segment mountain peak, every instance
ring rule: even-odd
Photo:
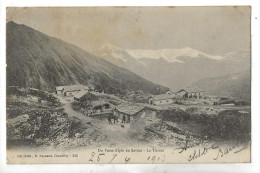
[[[101,58],[95,56],[81,49],[74,45],[65,42],[57,38],[51,37],[25,25],[16,24],[10,21],[7,25],[6,44],[7,48],[6,52],[7,69],[7,86],[13,86],[30,87],[52,91],[54,90],[55,86],[64,85],[81,84],[86,85],[93,84],[97,90],[103,90],[107,93],[124,93],[128,90],[142,90],[151,93],[157,93],[157,87],[166,88],[148,81],[129,70],[118,67]],[[115,47],[107,44],[106,48],[115,48]]]
[[[105,51],[121,51],[122,49],[121,48],[116,46],[109,43],[107,43],[100,47],[100,50]]]
[[[145,58],[158,59],[161,57],[163,57],[163,59],[169,62],[182,62],[180,57],[186,56],[187,57],[193,58],[197,58],[201,56],[202,55],[206,58],[216,60],[220,60],[225,58],[221,56],[210,55],[200,51],[187,47],[184,48],[176,49],[166,49],[148,50],[127,50],[128,53],[132,56],[137,59]]]
[[[7,28],[14,27],[24,27],[32,29],[32,28],[29,27],[23,24],[19,24],[13,21],[10,21],[6,24]]]
[[[8,24],[6,25],[17,24],[13,21],[10,21],[6,23]]]
[[[7,30],[9,29],[7,28],[12,28],[20,25],[18,24],[13,21],[9,21],[6,25]]]
[[[40,35],[46,37],[48,36],[43,33],[34,29],[33,28],[23,24],[19,24],[14,22],[15,21],[9,21],[6,25],[6,27],[7,33],[11,33],[14,34],[14,32],[26,34],[29,34],[31,36]]]

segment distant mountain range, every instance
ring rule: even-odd
[[[200,56],[201,55],[208,58],[209,59],[220,60],[225,58],[221,56],[215,56],[207,54],[191,48],[187,47],[186,48],[178,49],[167,49],[149,50],[126,50],[131,56],[139,60],[142,60],[143,58],[158,59],[162,58],[163,59],[168,62],[175,62],[184,63],[177,57],[182,57],[184,56],[192,58],[196,58]]]
[[[143,90],[143,91],[155,94],[167,88],[153,83],[124,68],[115,65],[103,59],[89,53],[71,44],[65,42],[56,38],[50,37],[44,34],[24,25],[20,25],[10,21],[7,25],[7,86],[14,86],[31,87],[53,91],[55,86],[77,84],[94,85],[98,90],[113,94],[124,93],[128,90]]]
[[[250,71],[245,71],[239,73],[228,75],[222,76],[220,77],[206,78],[202,80],[198,81],[191,85],[193,87],[198,87],[205,91],[206,93],[207,94],[221,96],[233,97],[236,98],[243,99],[250,102],[251,100],[251,84]]]
[[[55,86],[77,84],[94,85],[98,90],[113,94],[122,93],[129,91],[142,90],[154,94],[160,93],[169,87],[175,90],[191,86],[203,89],[209,94],[235,97],[250,100],[250,52],[246,51],[233,52],[222,55],[211,55],[191,48],[175,49],[147,50],[125,50],[113,45],[109,44],[104,45],[91,54],[71,44],[65,42],[56,38],[50,37],[42,33],[24,25],[20,25],[10,21],[7,25],[7,86],[13,86],[33,87],[53,91]]]
[[[106,44],[99,48],[94,54],[118,66],[126,68],[147,79],[155,83],[166,86],[175,90],[189,86],[196,82],[205,78],[218,77],[239,73],[250,69],[250,51],[243,51],[233,52],[222,55],[211,55],[191,48],[175,49],[144,50],[125,50],[110,44]]]

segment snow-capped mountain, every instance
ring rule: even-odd
[[[104,45],[97,50],[102,53],[99,55],[103,57],[110,56],[111,56],[116,59],[122,61],[126,62],[127,61],[123,54],[123,53],[122,49],[111,44],[106,44]]]
[[[233,52],[221,55],[211,55],[191,48],[173,49],[147,50],[125,50],[119,47],[107,44],[98,49],[96,55],[118,66],[128,69],[137,74],[153,82],[175,89],[177,89],[188,86],[197,81],[205,78],[222,76],[225,75],[233,74],[248,70],[250,69],[250,52],[244,51]]]
[[[127,62],[129,59],[128,57],[130,56],[135,59],[139,61],[143,64],[143,63],[142,59],[147,58],[157,60],[161,58],[168,62],[176,62],[183,63],[183,61],[178,57],[182,57],[184,56],[192,58],[199,58],[197,57],[203,56],[206,58],[216,60],[221,60],[225,59],[225,57],[216,55],[210,55],[205,53],[188,47],[180,49],[167,49],[147,50],[143,50],[139,49],[133,50],[127,50],[129,49],[124,50],[114,45],[108,43],[101,46],[98,50],[98,55],[103,57],[106,58],[111,58],[115,59],[119,61]]]
[[[188,56],[186,57],[196,58],[200,56],[201,55],[207,58],[215,60],[220,60],[225,58],[221,56],[211,55],[205,53],[188,47],[185,48],[179,49],[167,49],[149,50],[126,50],[131,56],[137,59],[147,58],[156,59],[162,58],[166,61],[171,62],[178,62],[183,63],[183,61],[177,57]]]
[[[101,46],[94,54],[118,66],[123,67],[132,71],[135,72],[136,69],[141,68],[145,65],[143,62],[133,57],[126,51],[122,49],[121,48],[111,44],[106,44],[102,46]]]

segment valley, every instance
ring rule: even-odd
[[[20,148],[38,150],[69,150],[83,148],[110,147],[132,147],[145,146],[154,148],[158,147],[189,148],[196,146],[216,144],[220,145],[231,144],[247,145],[251,139],[251,109],[250,60],[249,53],[245,51],[228,53],[223,55],[211,55],[191,48],[152,50],[126,50],[109,44],[102,47],[95,52],[91,53],[71,44],[47,35],[25,25],[8,22],[7,27],[7,147],[14,149]]]

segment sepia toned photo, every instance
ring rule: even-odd
[[[107,163],[129,163],[161,164],[169,163],[251,163],[251,57],[250,28],[251,8],[247,6],[231,7],[233,6],[211,7],[206,7],[25,7],[7,7],[6,12],[6,129],[7,147],[7,164],[55,163]]]

